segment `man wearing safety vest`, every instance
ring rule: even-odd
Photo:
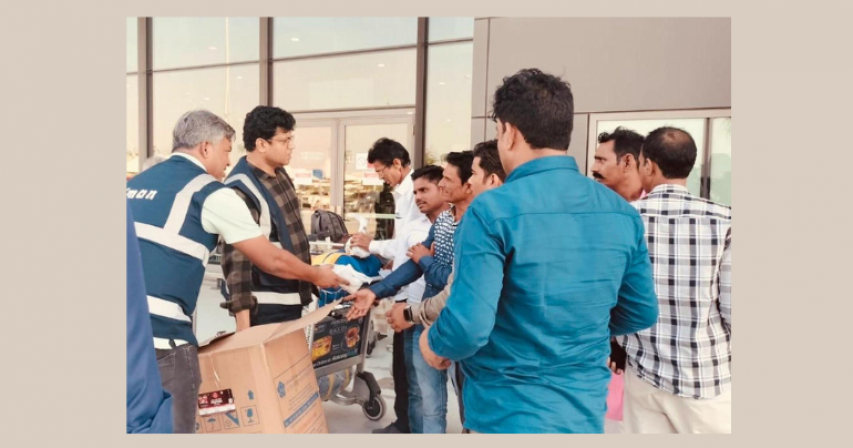
[[[197,397],[200,385],[197,341],[192,330],[192,319],[210,252],[215,248],[219,237],[242,253],[260,270],[285,279],[307,281],[323,288],[336,287],[347,282],[332,272],[331,267],[313,267],[283,249],[272,244],[252,217],[244,201],[221,182],[230,163],[229,155],[235,134],[234,129],[218,116],[206,110],[186,112],[178,121],[173,132],[173,153],[169,159],[137,175],[127,183],[127,195],[132,211],[141,252],[147,297],[153,331],[153,341],[164,388],[173,396],[174,433],[191,433],[195,431]]]

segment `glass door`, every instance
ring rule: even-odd
[[[349,233],[355,233],[360,229],[355,214],[367,219],[367,233],[378,239],[387,239],[393,236],[394,203],[390,187],[384,184],[367,160],[368,151],[378,138],[390,138],[403,144],[413,159],[414,129],[413,110],[399,110],[298,114],[296,129],[297,142],[293,160],[286,169],[294,180],[302,207],[303,218],[306,228],[310,232],[310,217],[316,209],[330,210],[340,214],[345,220]]]

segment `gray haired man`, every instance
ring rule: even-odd
[[[273,245],[262,233],[243,200],[221,182],[230,163],[229,154],[235,130],[217,115],[200,110],[186,113],[178,120],[173,133],[173,154],[168,159],[145,170],[127,183],[127,193],[140,248],[155,349],[163,386],[173,397],[174,433],[191,433],[195,431],[197,398],[201,381],[197,352],[198,343],[192,330],[192,320],[209,255],[221,237],[244,255],[261,270],[282,278],[311,282],[322,288],[336,287],[347,282],[332,272],[331,267],[312,267],[288,252]]]

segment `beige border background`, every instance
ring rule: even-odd
[[[737,196],[739,240],[738,291],[739,331],[737,413],[733,438],[631,438],[583,436],[569,440],[547,435],[547,442],[558,444],[655,446],[740,444],[753,446],[818,445],[828,432],[840,433],[849,427],[849,406],[840,392],[847,388],[847,350],[833,350],[830,341],[846,341],[843,323],[826,320],[823,315],[849,317],[850,288],[832,288],[848,277],[850,238],[834,237],[832,232],[851,227],[841,211],[849,208],[846,201],[832,201],[830,194],[847,186],[845,174],[832,174],[830,168],[850,166],[849,110],[836,99],[850,99],[850,14],[837,6],[848,2],[809,1],[805,7],[773,2],[593,1],[577,2],[424,0],[420,2],[331,0],[313,2],[148,0],[131,2],[24,2],[6,5],[0,36],[2,61],[3,206],[5,316],[1,400],[6,431],[3,445],[62,446],[230,446],[247,443],[245,438],[125,437],[120,431],[125,412],[125,332],[124,191],[124,16],[382,15],[387,16],[732,16],[734,110],[737,115],[738,172],[743,174]],[[436,446],[434,437],[381,438],[334,435],[326,437],[252,438],[251,444],[270,446]],[[546,442],[505,436],[482,438],[458,435],[442,438],[441,445],[493,444],[510,448]],[[813,309],[821,314],[820,321],[804,318]]]

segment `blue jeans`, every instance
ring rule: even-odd
[[[448,398],[447,389],[448,374],[446,370],[438,370],[428,365],[422,355],[420,348],[419,341],[424,328],[421,324],[412,328],[414,345],[413,354],[413,362],[416,379],[409,384],[417,384],[419,389],[419,400],[422,408],[419,413],[422,418],[422,425],[423,433],[432,434],[441,434],[446,433],[447,425],[447,402]]]
[[[410,328],[403,331],[404,347],[404,357],[409,387],[408,394],[408,404],[409,424],[411,433],[418,434],[424,432],[423,421],[421,388],[419,386],[417,374],[414,363],[414,351],[418,346],[418,341],[414,336],[415,328]]]

